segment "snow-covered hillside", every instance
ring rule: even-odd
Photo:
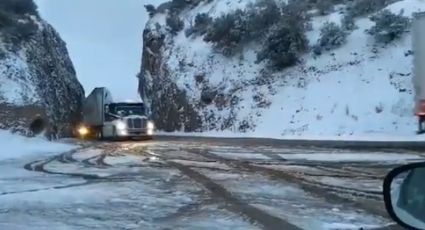
[[[411,37],[409,32],[399,40],[386,45],[377,45],[371,36],[364,32],[374,26],[369,14],[355,19],[356,28],[347,36],[347,41],[343,46],[317,56],[310,52],[305,53],[300,64],[275,73],[267,68],[264,62],[257,63],[258,43],[253,42],[244,47],[242,53],[229,58],[214,51],[212,44],[204,41],[202,36],[194,37],[185,35],[185,30],[189,29],[197,13],[207,13],[212,17],[217,17],[226,12],[245,7],[249,1],[214,0],[201,3],[195,7],[181,11],[180,16],[185,23],[184,29],[175,35],[171,34],[166,24],[167,12],[157,12],[147,24],[144,34],[145,41],[140,86],[141,95],[152,104],[152,111],[159,128],[169,131],[179,130],[190,131],[211,131],[224,130],[236,132],[245,132],[249,135],[276,137],[307,135],[343,136],[373,134],[380,133],[402,135],[413,134],[416,130],[416,121],[413,111],[412,60],[411,49]],[[306,32],[310,45],[314,45],[320,36],[320,29],[325,22],[334,22],[339,24],[343,15],[344,5],[340,5],[332,12],[323,16],[314,15],[311,19],[312,29]],[[425,2],[421,0],[402,0],[384,7],[397,14],[402,10],[404,15],[412,17],[413,12],[425,11]],[[205,103],[204,97],[209,97],[210,101]]]

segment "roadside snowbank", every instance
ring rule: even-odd
[[[406,135],[393,135],[382,133],[378,133],[359,135],[342,135],[338,136],[324,135],[284,135],[286,136],[258,133],[254,132],[246,133],[239,133],[227,131],[222,131],[198,132],[200,133],[192,132],[188,133],[184,132],[160,132],[162,131],[156,133],[156,135],[161,136],[191,137],[200,137],[223,138],[263,138],[283,140],[295,140],[318,141],[344,141],[379,142],[425,142],[425,135],[418,135],[414,134]]]
[[[410,154],[388,153],[358,154],[360,153],[315,153],[313,154],[279,154],[279,156],[287,160],[303,160],[316,161],[339,162],[395,162],[399,162],[414,161],[423,160],[423,157],[416,155]]]
[[[17,135],[4,130],[0,130],[0,160],[5,160],[15,158],[19,158],[27,155],[44,154],[51,154],[58,153],[71,150],[77,146],[72,145],[54,142],[50,142],[40,137],[33,138],[29,138]]]

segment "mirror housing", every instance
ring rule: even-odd
[[[385,206],[391,218],[405,228],[415,230],[425,230],[425,162],[415,163],[409,164],[393,169],[385,178],[383,186],[383,191]]]

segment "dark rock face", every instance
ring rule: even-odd
[[[0,127],[28,134],[28,129],[31,123],[38,115],[42,117],[47,125],[47,133],[55,132],[61,136],[71,135],[72,126],[79,122],[81,114],[81,105],[84,98],[84,90],[78,80],[72,63],[68,55],[66,44],[52,26],[40,19],[38,15],[26,15],[13,15],[21,20],[35,25],[36,29],[27,37],[16,42],[6,40],[0,50]],[[9,85],[15,87],[14,91],[8,90]]]
[[[30,70],[36,78],[35,83],[37,92],[40,96],[42,106],[48,118],[48,122],[52,125],[57,127],[59,133],[64,134],[69,133],[71,127],[80,120],[80,111],[84,97],[84,91],[81,85],[76,78],[76,73],[67,51],[65,42],[61,39],[59,35],[51,26],[46,23],[43,31],[36,35],[34,40],[29,43],[27,49],[27,56]]]
[[[168,73],[167,67],[162,56],[162,52],[167,38],[165,34],[161,32],[161,29],[158,25],[155,29],[147,28],[143,32],[144,40],[141,71],[139,75],[139,92],[143,100],[149,107],[157,128],[166,131],[182,131],[191,132],[200,130],[202,125],[200,117],[193,106],[188,100],[186,96],[186,92],[178,88],[176,84]]]

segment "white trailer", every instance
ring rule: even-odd
[[[105,121],[104,110],[106,105],[114,103],[110,91],[103,87],[101,88],[95,88],[85,100],[83,104],[83,123],[88,124],[91,126],[103,126]]]
[[[415,96],[415,113],[418,118],[418,125],[419,123],[418,133],[424,133],[425,112],[425,12],[415,14],[413,19],[412,34],[412,43],[414,55],[414,59],[413,64],[414,68],[413,73],[413,81]]]
[[[154,131],[154,123],[148,119],[143,103],[113,102],[112,96],[109,90],[103,87],[99,88],[95,88],[85,100],[83,104],[83,122],[78,129],[78,133],[80,137],[110,138],[117,139],[143,137],[151,138]]]

